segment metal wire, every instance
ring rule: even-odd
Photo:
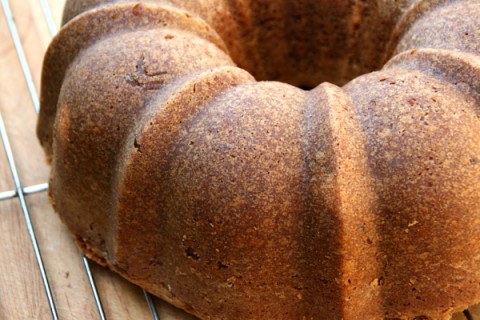
[[[20,39],[13,17],[9,4],[8,0],[1,0],[4,12],[10,32],[21,66],[34,107],[37,113],[39,112],[39,101],[37,93],[34,84],[33,80],[22,45]]]
[[[27,195],[35,193],[42,192],[48,189],[48,183],[41,183],[43,184],[39,184],[23,188],[23,192],[26,196]],[[14,198],[18,195],[16,191],[17,190],[8,190],[10,191],[0,192],[0,201],[3,200]]]
[[[150,309],[154,320],[160,320],[160,319],[155,306],[152,299],[151,295],[144,289],[143,288],[143,292],[146,299],[148,305]]]
[[[17,196],[19,200],[26,224],[28,233],[30,238],[46,294],[49,306],[53,319],[58,319],[58,316],[52,292],[44,266],[43,261],[31,219],[30,213],[25,200],[25,194],[22,188],[15,162],[2,115],[0,114],[0,133],[12,176],[15,186],[15,190],[1,193],[3,199]],[[20,39],[11,11],[8,0],[1,1],[5,16],[10,32],[16,50],[32,101],[36,111],[39,112],[39,104],[38,97],[31,74]],[[30,193],[40,191],[44,186],[34,186],[29,189]]]
[[[50,285],[48,279],[44,266],[42,258],[36,237],[28,208],[25,199],[23,189],[22,189],[12,150],[9,141],[3,118],[0,111],[0,133],[1,137],[7,157],[13,179],[18,197],[27,226],[27,230],[31,240],[35,256],[40,272],[42,280],[53,319],[58,319],[58,316]]]
[[[36,193],[40,192],[45,191],[48,189],[48,183],[41,183],[43,184],[39,184],[27,187],[24,188],[23,191],[25,195]]]
[[[57,31],[54,20],[53,19],[49,5],[47,0],[40,0],[40,4],[50,33],[53,38],[56,35]]]
[[[0,126],[2,138],[12,174],[16,187],[15,191],[1,192],[0,199],[9,198],[18,196],[25,218],[39,268],[47,296],[47,298],[53,319],[58,319],[58,316],[54,300],[38,244],[25,200],[23,195],[42,191],[48,189],[48,184],[46,183],[25,188],[25,192],[21,187],[20,181],[9,142],[4,124],[0,113]],[[9,0],[2,0],[2,5],[13,42],[16,49],[32,101],[36,112],[39,113],[39,102],[37,94],[26,58],[8,1]],[[97,306],[101,319],[105,319],[104,311],[99,298],[93,277],[87,261],[83,256],[84,263]],[[46,18],[50,33],[53,35],[55,32],[53,21],[48,4],[44,0],[41,4]]]
[[[83,256],[82,256],[87,273],[88,274],[93,293],[101,319],[105,319],[105,316],[101,301],[95,286],[95,283],[88,264],[88,260]],[[56,35],[57,31],[51,12],[49,5],[47,0],[40,0],[41,5],[48,27],[50,33],[53,38]],[[144,295],[154,320],[160,320],[155,306],[149,293],[143,289]]]
[[[103,306],[100,297],[98,293],[93,275],[91,271],[91,270],[88,259],[83,255],[82,254],[82,259],[87,275],[92,291],[99,315],[101,320],[106,320],[106,318]]]
[[[4,200],[9,199],[16,197],[17,194],[15,190],[11,190],[9,191],[1,192],[0,195],[0,200]]]
[[[99,314],[100,320],[105,320],[106,318],[105,312],[95,282],[89,263],[88,259],[82,254],[82,259],[87,275],[97,308]],[[40,2],[49,31],[52,37],[56,36],[57,30],[51,12],[48,2],[45,0],[40,0]]]

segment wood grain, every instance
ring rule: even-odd
[[[58,313],[61,319],[99,319],[98,314],[80,254],[68,232],[49,204],[46,192],[27,196],[27,203],[53,293]],[[0,253],[0,319],[52,319],[51,315],[23,215],[18,198],[0,201],[0,239],[2,246]],[[8,133],[22,185],[27,186],[47,182],[49,170],[35,136],[36,114],[7,24],[3,10],[0,13],[0,111],[5,121]],[[133,285],[106,269],[91,263],[93,272],[106,314],[108,319],[151,319],[152,317],[141,289]],[[37,92],[40,86],[40,75],[43,56],[51,38],[39,0],[31,0],[13,1],[9,1]],[[0,149],[0,192],[14,190],[14,185],[5,153]],[[190,319],[194,318],[156,298],[154,300],[162,320]],[[48,0],[57,28],[60,23],[64,0]],[[454,320],[466,320],[462,314],[456,314]],[[480,308],[476,306],[475,313],[480,315]]]

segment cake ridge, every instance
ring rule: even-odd
[[[386,317],[404,317],[409,319],[422,315],[437,319],[442,319],[468,306],[456,298],[454,291],[445,291],[440,283],[452,283],[454,278],[462,279],[461,271],[454,268],[454,258],[445,258],[452,253],[452,248],[459,248],[465,239],[447,231],[447,226],[457,225],[461,219],[470,232],[478,227],[471,220],[469,202],[476,198],[475,191],[478,186],[477,168],[467,164],[475,162],[478,145],[474,137],[479,123],[474,108],[476,102],[470,97],[458,91],[446,81],[432,77],[417,70],[388,69],[360,77],[349,83],[345,88],[352,98],[368,139],[368,163],[375,179],[375,193],[378,197],[377,221],[380,239],[380,262],[385,273],[381,276],[382,289],[381,294]],[[444,306],[444,310],[435,310],[424,301],[434,286],[439,286],[434,296],[438,304]],[[464,288],[463,297],[470,296],[472,300],[478,300],[478,292]],[[406,269],[401,268],[412,254],[421,257]],[[473,271],[477,262],[473,258],[465,261]],[[375,93],[365,96],[361,90],[367,86]],[[438,242],[439,236],[450,244],[445,248]],[[473,278],[479,276],[472,271],[463,271]],[[424,237],[427,229],[432,233],[432,237]],[[441,256],[450,261],[437,261]],[[453,298],[456,302],[455,308],[451,306]],[[436,197],[441,197],[442,201],[435,201]],[[427,274],[422,273],[431,268]]]
[[[450,50],[462,52],[467,52],[479,55],[480,53],[479,37],[476,24],[480,17],[480,1],[476,0],[467,1],[457,0],[437,0],[432,2],[421,0],[418,6],[414,6],[408,13],[412,12],[411,17],[407,15],[405,22],[400,24],[396,34],[399,40],[395,47],[391,46],[392,53],[396,55],[403,51],[417,50],[423,48]],[[423,34],[423,37],[417,37],[416,34]]]
[[[338,246],[328,255],[338,255],[337,275],[334,280],[335,285],[345,299],[329,302],[328,305],[340,304],[335,312],[328,314],[329,318],[362,319],[370,319],[382,313],[382,305],[377,282],[381,275],[380,266],[376,258],[379,243],[375,221],[376,194],[374,193],[373,180],[367,163],[366,138],[350,97],[344,89],[325,82],[309,92],[310,98],[306,104],[321,110],[314,125],[306,127],[307,136],[316,131],[321,131],[324,137],[313,148],[316,167],[312,172],[314,179],[309,184],[309,188],[313,188],[312,198],[306,198],[315,207],[328,206],[338,221],[338,230],[335,236],[339,239]],[[356,276],[359,269],[363,269],[368,277]],[[322,205],[324,197],[333,201]],[[362,232],[357,232],[361,224]],[[333,177],[332,181],[328,178],[329,174]],[[314,299],[318,299],[318,295],[313,295]],[[321,160],[328,157],[331,160]],[[327,196],[330,192],[335,195]],[[320,272],[318,267],[316,273]]]
[[[198,35],[214,44],[222,50],[226,51],[223,42],[213,30],[209,28],[203,20],[198,19],[192,20],[192,17],[186,17],[183,10],[173,7],[167,7],[149,3],[127,2],[122,4],[101,6],[85,12],[75,17],[65,25],[55,37],[47,50],[44,61],[44,66],[42,72],[42,82],[41,103],[43,110],[40,114],[37,126],[37,135],[44,137],[42,144],[45,149],[51,155],[51,136],[58,98],[64,77],[69,67],[82,49],[91,45],[105,37],[110,37],[114,34],[139,31],[140,28],[153,29],[166,26],[165,23],[170,23],[174,28],[184,29]],[[184,22],[187,21],[195,21],[194,25]],[[67,41],[71,38],[77,41]]]
[[[383,69],[395,69],[414,70],[449,83],[456,86],[458,90],[473,97],[480,104],[480,58],[478,55],[451,50],[423,48],[409,52],[403,52],[397,55],[387,62]],[[466,86],[460,84],[466,84]]]
[[[385,63],[394,56],[395,51],[402,39],[405,34],[412,26],[414,24],[426,14],[428,14],[431,10],[435,10],[439,7],[450,4],[456,1],[463,1],[461,0],[415,0],[406,11],[399,20],[396,25],[392,33],[390,40],[387,45],[384,60]],[[410,48],[413,49],[418,49],[416,48]]]

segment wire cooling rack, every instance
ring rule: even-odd
[[[0,133],[13,180],[14,185],[14,189],[0,192],[0,201],[17,198],[19,202],[26,223],[28,235],[31,241],[36,261],[48,303],[52,318],[56,320],[59,319],[56,303],[45,267],[29,209],[26,199],[28,195],[36,193],[45,192],[48,188],[48,183],[44,183],[23,187],[17,168],[16,160],[13,154],[12,149],[1,111],[0,111]],[[1,0],[1,2],[10,33],[23,73],[33,106],[37,114],[40,108],[38,96],[24,50],[8,0]],[[106,320],[106,315],[99,292],[96,285],[89,261],[82,253],[81,257],[98,313],[99,319]],[[54,22],[49,4],[46,0],[39,0],[48,29],[52,37],[56,34],[57,30]],[[154,320],[160,319],[158,312],[149,293],[143,290],[145,299]]]
[[[44,262],[37,238],[36,233],[27,202],[26,197],[32,194],[39,193],[45,193],[48,188],[48,183],[44,183],[36,184],[24,187],[20,178],[15,159],[10,142],[1,111],[0,112],[0,133],[14,185],[14,190],[0,191],[0,201],[17,198],[25,220],[27,230],[31,243],[45,293],[52,318],[56,320],[60,318],[58,313],[54,296],[47,272],[44,266]],[[38,94],[32,77],[32,73],[26,58],[24,50],[10,6],[9,0],[0,0],[14,46],[16,51],[35,112],[38,113],[40,108]],[[79,253],[81,257],[86,275],[91,289],[91,293],[97,309],[99,319],[103,320],[107,319],[106,314],[94,277],[89,260],[83,254]],[[43,13],[44,19],[51,37],[55,36],[57,29],[52,14],[51,9],[47,0],[38,0]],[[160,318],[151,295],[142,288],[146,303],[154,320],[159,320]],[[469,310],[464,310],[462,319],[473,320],[478,318],[470,314]],[[461,318],[455,317],[451,319],[459,319]]]

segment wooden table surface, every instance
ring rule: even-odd
[[[26,195],[26,203],[29,210],[57,310],[60,319],[98,319],[99,315],[81,256],[72,239],[49,204],[46,191]],[[0,252],[0,319],[53,319],[49,306],[25,220],[18,196],[0,201],[0,240],[2,244]],[[0,18],[0,111],[5,124],[22,188],[47,182],[50,168],[45,164],[44,156],[35,136],[35,128],[37,116],[7,22],[4,7],[1,7]],[[42,1],[48,4],[56,27],[60,25],[64,0],[10,0],[9,3],[33,81],[35,91],[39,93],[41,66],[44,53],[52,37],[49,31],[41,5]],[[92,270],[107,319],[152,319],[152,314],[148,306],[142,290],[109,271],[91,262]],[[0,149],[0,199],[3,192],[15,190],[15,186],[5,152]],[[194,318],[158,299],[153,299],[162,320],[190,319]],[[466,319],[463,315],[458,314],[456,320]]]

